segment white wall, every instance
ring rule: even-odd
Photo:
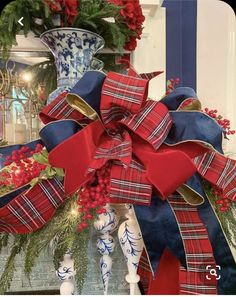
[[[206,106],[219,110],[222,115],[231,120],[231,127],[236,130],[236,19],[233,9],[225,2],[217,0],[198,0],[197,44],[197,91],[199,98],[205,107]],[[236,153],[236,135],[230,137],[230,141],[227,141],[226,152],[232,152]],[[236,157],[236,155],[231,155],[231,157]]]
[[[136,50],[132,55],[132,63],[135,69],[140,73],[144,72],[159,71],[164,71],[164,73],[157,77],[151,80],[149,90],[149,96],[153,99],[159,100],[165,93],[166,77],[165,68],[166,70],[166,29],[165,12],[165,8],[160,6],[163,1],[155,0],[141,0],[140,2],[142,5],[143,13],[145,16],[144,31],[143,29],[142,39],[138,41],[138,45]]]

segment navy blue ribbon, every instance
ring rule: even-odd
[[[162,200],[156,196],[152,196],[151,207],[134,205],[135,212],[140,226],[153,271],[156,272],[162,254],[165,248],[170,249],[174,255],[178,258],[183,266],[186,267],[185,251],[177,223],[171,208],[168,202]],[[207,229],[212,247],[216,263],[221,267],[220,273],[221,277],[218,282],[218,294],[236,294],[236,265],[230,249],[223,233],[220,225],[214,213],[206,196],[205,197],[205,203],[198,207],[199,216]]]
[[[179,258],[183,265],[186,265],[183,245],[177,224],[168,202],[160,200],[158,197],[154,196],[150,207],[140,206],[135,206],[136,215],[139,221],[140,225],[150,258],[153,270],[156,271],[163,250],[167,247]],[[221,142],[223,129],[212,119],[206,115],[200,112],[188,111],[175,111],[185,99],[192,98],[197,99],[195,92],[189,88],[178,88],[161,101],[171,110],[171,115],[173,119],[173,125],[165,142],[166,144],[171,145],[184,141],[199,141],[206,142],[212,145],[218,152],[222,152]],[[232,285],[236,280],[236,270],[234,261],[217,219],[214,214],[205,196],[199,175],[195,174],[186,183],[205,198],[204,204],[198,208],[200,215],[208,230],[217,264],[222,265],[222,273],[224,279],[220,280],[218,284],[220,293],[233,292]],[[50,151],[56,146],[76,133],[83,128],[79,124],[72,120],[62,120],[48,124],[41,130],[40,135],[46,148]],[[90,89],[85,95],[86,87],[79,87],[88,85],[92,82],[96,81],[94,88],[101,91],[104,77],[91,71],[79,81],[73,90],[74,94],[82,98],[88,104],[93,101],[92,107],[96,110],[100,104],[100,93],[96,95],[97,94]],[[18,149],[23,145],[19,146],[0,148],[0,153],[2,153],[2,160],[15,149]],[[220,245],[215,241],[216,235],[220,240]],[[98,79],[94,80],[94,76],[99,75]],[[89,79],[93,74],[93,80]]]

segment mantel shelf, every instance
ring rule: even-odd
[[[143,10],[143,14],[146,16],[153,16],[156,12],[159,7],[161,7],[162,4],[164,0],[140,0],[140,4],[141,4]]]

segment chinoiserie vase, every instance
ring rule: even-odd
[[[55,63],[57,70],[57,89],[50,94],[47,103],[51,103],[56,97],[64,91],[69,91],[73,87],[86,71],[91,70],[101,70],[103,67],[103,62],[93,57],[98,51],[104,47],[105,42],[103,38],[97,34],[87,30],[76,28],[65,28],[57,28],[44,32],[40,37],[41,41],[50,49],[55,59]]]

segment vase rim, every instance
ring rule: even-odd
[[[63,30],[70,31],[68,30],[73,31],[71,30],[78,31],[87,32],[97,36],[98,37],[103,40],[104,45],[105,45],[105,41],[103,37],[100,35],[92,31],[86,29],[71,27],[57,27],[59,28],[55,28],[48,30],[44,32],[40,35],[40,39],[45,35],[50,32],[57,31],[61,31]]]

